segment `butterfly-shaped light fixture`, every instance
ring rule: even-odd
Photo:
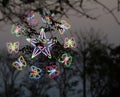
[[[12,25],[11,32],[12,34],[16,34],[17,38],[18,37],[24,34],[25,32],[25,28],[23,27],[19,24],[16,23]]]
[[[12,64],[16,69],[20,71],[25,67],[27,66],[27,64],[23,56],[20,56],[17,61],[13,62]]]
[[[36,18],[35,20],[35,15],[34,11],[29,11],[31,12],[28,12],[25,18],[26,22],[30,25],[37,25],[38,23]]]
[[[57,66],[56,65],[52,65],[50,66],[46,66],[46,69],[50,79],[52,79],[59,75],[60,72],[57,70]]]
[[[64,64],[66,67],[70,67],[72,62],[72,56],[68,55],[70,54],[65,53],[63,54],[62,55],[58,60],[59,62]]]
[[[10,42],[7,42],[6,44],[8,51],[10,54],[14,53],[18,53],[19,51],[19,47],[20,43],[18,42],[12,42],[14,43]]]
[[[67,21],[63,20],[62,19],[60,23],[56,23],[55,26],[57,27],[60,34],[64,34],[65,31],[71,28],[71,26]]]
[[[30,79],[37,79],[41,78],[41,74],[42,70],[39,68],[35,66],[31,66],[31,68],[29,76]]]
[[[76,48],[76,42],[74,37],[68,38],[67,36],[64,40],[64,48],[71,48],[69,47],[73,48]]]

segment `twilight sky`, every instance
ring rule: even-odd
[[[104,12],[102,7],[96,6],[96,4],[88,4],[87,8],[97,8],[92,11],[89,13],[93,16],[101,16],[97,19],[99,20],[93,20],[87,19],[84,17],[79,17],[76,12],[70,11],[68,12],[69,18],[67,18],[67,19],[63,17],[63,19],[68,20],[71,25],[72,26],[70,30],[74,36],[76,35],[72,32],[76,31],[80,32],[80,30],[87,31],[92,27],[93,28],[97,30],[99,30],[106,33],[108,35],[108,39],[110,43],[119,44],[120,44],[120,25],[117,24],[113,17],[109,14],[108,14]],[[13,41],[11,42],[19,41],[21,45],[22,44],[26,44],[27,43],[25,39],[25,37],[21,37],[17,38],[16,36],[11,34],[10,29],[11,31],[11,24],[6,24],[2,22],[0,22],[0,43],[1,48],[5,48],[6,46],[6,42],[8,42]],[[105,4],[110,8],[112,9],[113,8],[117,7],[117,0],[99,0],[101,1]],[[118,10],[116,8],[115,13],[116,15],[119,19],[120,21],[120,12],[116,11]],[[67,35],[68,37],[68,34]]]

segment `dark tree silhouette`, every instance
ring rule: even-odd
[[[89,19],[95,20],[99,18],[102,15],[94,15],[93,12],[96,14],[96,10],[95,12],[96,7],[99,8],[103,7],[101,8],[105,9],[103,11],[106,15],[106,12],[112,16],[119,25],[120,23],[120,22],[118,18],[117,17],[114,12],[118,9],[118,6],[119,2],[116,2],[116,6],[115,8],[111,8],[106,5],[108,4],[104,4],[104,2],[97,0],[74,0],[76,1],[70,0],[16,0],[18,1],[14,0],[1,0],[0,3],[0,11],[2,15],[2,18],[1,16],[0,21],[7,21],[9,20],[13,22],[15,17],[20,19],[25,11],[30,9],[36,12],[40,12],[41,14],[42,9],[45,8],[52,10],[54,13],[59,15],[60,17],[63,16],[69,17],[67,13],[70,10],[72,10],[78,13],[78,15],[83,16],[84,16]],[[97,6],[94,8],[88,7],[89,4],[94,4]]]
[[[77,67],[78,67],[80,72],[79,72],[83,80],[83,96],[86,97],[86,94],[88,90],[86,90],[88,86],[87,85],[89,82],[90,84],[90,88],[89,88],[90,90],[88,91],[91,91],[91,96],[93,97],[97,97],[100,93],[102,96],[102,91],[104,91],[104,87],[106,84],[106,78],[107,74],[106,70],[108,69],[107,67],[110,62],[111,64],[111,59],[109,54],[110,50],[109,48],[111,47],[108,42],[104,39],[106,39],[106,35],[102,34],[101,33],[103,32],[98,32],[96,31],[92,28],[90,31],[81,33],[80,35],[76,33],[78,37],[79,41],[78,50],[79,54],[77,59],[79,63]],[[79,62],[79,56],[81,60]],[[106,90],[106,87],[105,88]]]
[[[101,7],[110,14],[112,15],[116,22],[120,25],[120,22],[114,13],[117,8],[112,9],[108,7],[100,1],[96,0],[87,0],[85,3],[85,0],[54,0],[56,1],[42,0],[0,0],[0,8],[1,16],[0,21],[16,23],[20,24],[26,28],[25,32],[23,35],[29,38],[37,37],[39,34],[37,33],[36,26],[32,26],[28,24],[25,20],[26,12],[33,11],[40,14],[44,19],[44,15],[50,17],[52,24],[47,24],[44,26],[46,34],[50,32],[50,37],[58,40],[56,44],[52,48],[52,61],[43,55],[39,55],[38,57],[31,61],[31,54],[33,50],[33,46],[27,45],[20,49],[20,53],[17,56],[24,55],[27,62],[28,66],[23,72],[19,72],[9,65],[17,58],[14,56],[8,55],[4,56],[0,56],[1,65],[0,70],[1,75],[0,76],[3,83],[0,87],[4,87],[4,91],[0,93],[0,96],[5,97],[21,97],[26,94],[29,97],[48,97],[47,91],[53,87],[56,87],[59,91],[60,97],[67,97],[69,92],[74,92],[73,95],[74,97],[74,93],[78,94],[82,91],[79,89],[76,93],[73,87],[78,85],[80,81],[77,80],[70,83],[70,80],[75,77],[82,78],[83,90],[82,88],[83,97],[87,97],[87,82],[91,83],[89,89],[92,97],[112,97],[119,92],[120,85],[119,72],[120,59],[119,46],[114,48],[113,48],[105,41],[105,37],[99,35],[95,33],[90,32],[95,32],[93,29],[89,32],[85,34],[81,33],[76,33],[78,37],[78,47],[75,51],[71,49],[67,49],[63,48],[63,44],[60,43],[58,38],[53,36],[55,35],[51,32],[56,32],[60,29],[63,29],[58,26],[54,26],[57,24],[61,24],[57,19],[53,19],[55,14],[58,18],[64,16],[68,17],[67,13],[70,9],[76,12],[81,16],[84,16],[89,19],[95,20],[99,18],[98,16],[91,15],[91,11],[94,11],[94,8],[88,8],[86,3],[95,3],[96,5]],[[57,64],[61,73],[58,77],[51,81],[47,78],[45,70],[43,69],[44,76],[38,81],[34,81],[27,78],[28,73],[27,70],[33,64],[37,65],[42,64],[39,67],[44,69],[46,64]],[[73,62],[70,68],[65,67],[63,64],[58,62],[58,58],[64,53],[69,53],[74,57]],[[18,85],[18,83],[19,77],[23,80]],[[49,12],[44,12],[49,9]],[[53,84],[54,81],[57,84]],[[10,81],[8,84],[8,79]],[[63,40],[61,36],[61,40]],[[36,45],[39,45],[40,41],[39,43]],[[4,55],[4,53],[0,54]]]

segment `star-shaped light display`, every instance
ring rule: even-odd
[[[47,38],[46,37],[45,28],[41,27],[40,30],[40,34],[38,38],[40,38],[44,44],[45,43],[46,43]]]
[[[40,54],[41,53],[42,53],[49,58],[53,57],[51,56],[50,47],[54,45],[56,41],[53,39],[46,39],[45,31],[44,34],[41,35],[40,34],[38,38],[34,39],[28,38],[26,39],[30,44],[34,46],[34,49],[32,54],[32,58],[33,58]],[[42,33],[43,33],[43,32],[42,31]],[[43,35],[43,36],[42,37],[42,35]]]

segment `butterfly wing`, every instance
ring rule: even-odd
[[[19,51],[19,42],[15,42],[14,45],[15,48],[14,51],[16,53],[20,52]]]
[[[68,21],[62,20],[61,21],[61,22],[64,26],[65,29],[70,29],[71,25],[66,22]]]
[[[71,39],[73,42],[73,46],[75,49],[77,45],[76,44],[75,38],[73,37],[71,37]]]
[[[12,47],[12,43],[10,42],[11,43],[7,43],[6,45],[9,53],[11,54],[13,51]]]
[[[68,37],[67,36],[64,40],[64,48],[68,48],[69,46],[68,42],[66,41],[68,41]]]
[[[69,57],[68,55],[69,59],[66,63],[66,65],[65,63],[66,67],[70,67],[70,66],[72,62],[72,56],[69,55]]]
[[[59,75],[59,71],[57,69],[50,77],[50,79],[52,79]]]
[[[23,56],[20,56],[19,60],[22,65],[22,67],[26,67],[27,65],[27,64]]]
[[[21,71],[22,69],[23,68],[18,65],[21,64],[17,61],[13,62],[12,64],[16,69]]]

